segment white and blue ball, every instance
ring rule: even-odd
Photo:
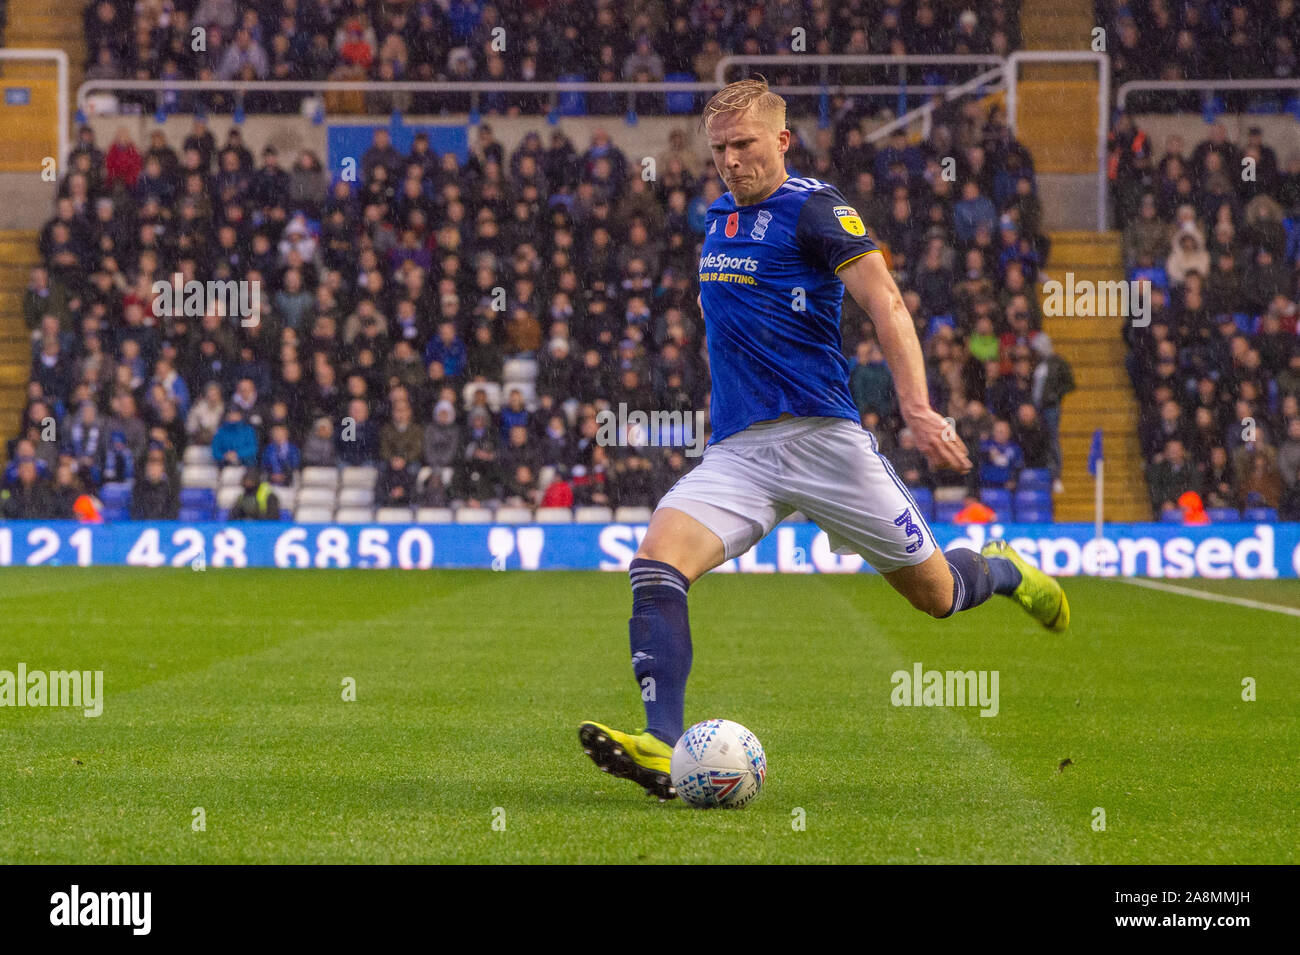
[[[741,808],[757,797],[765,780],[767,764],[763,747],[755,735],[745,727],[733,721],[722,719],[710,719],[691,726],[678,741],[672,754],[670,771],[673,785],[679,798],[693,808]]]

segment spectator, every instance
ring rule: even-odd
[[[1261,453],[1255,453],[1249,457],[1249,465],[1240,482],[1241,507],[1261,507],[1275,509],[1279,506],[1284,488],[1283,482],[1272,457]]]
[[[1208,507],[1238,509],[1240,497],[1238,483],[1230,460],[1226,451],[1220,444],[1208,450],[1208,462],[1201,480],[1205,501]]]
[[[1012,431],[1015,443],[1020,447],[1023,458],[1023,466],[1027,468],[1050,470],[1057,464],[1051,436],[1042,422],[1034,405],[1030,403],[1022,403],[1017,410],[1016,417]]]
[[[245,419],[244,413],[239,407],[232,404],[227,410],[223,422],[214,435],[211,446],[211,452],[214,459],[219,465],[239,465],[250,467],[257,463],[258,443],[256,431]]]
[[[1166,261],[1165,270],[1170,283],[1175,287],[1182,287],[1190,273],[1195,273],[1205,278],[1210,272],[1210,257],[1204,247],[1204,242],[1194,228],[1184,227],[1173,240],[1174,248]]]
[[[110,434],[100,474],[103,483],[116,483],[133,481],[135,474],[135,454],[131,449],[123,432],[114,430]]]
[[[994,423],[992,436],[981,443],[980,451],[980,482],[984,487],[1004,488],[1010,490],[1015,488],[1020,470],[1023,466],[1023,455],[1020,447],[1014,441],[1009,423],[1004,420],[999,420]]]
[[[924,455],[917,447],[911,429],[905,427],[899,433],[898,444],[892,455],[894,469],[906,485],[911,488],[931,487],[932,483],[929,474],[929,467]]]
[[[304,467],[335,467],[338,462],[337,450],[333,435],[333,426],[329,417],[320,417],[315,420],[310,434],[305,441],[302,453],[302,462]]]
[[[199,445],[210,445],[225,416],[225,403],[222,397],[220,386],[215,382],[209,382],[204,388],[202,398],[191,407],[186,418],[186,430],[192,442]]]
[[[1290,474],[1290,482],[1287,486],[1280,501],[1278,510],[1280,519],[1286,521],[1300,521],[1300,472]]]
[[[16,470],[16,481],[0,491],[0,512],[8,520],[37,520],[52,518],[56,503],[47,478],[39,476],[34,459],[19,460]]]
[[[987,227],[991,232],[997,224],[997,212],[991,200],[982,194],[978,182],[968,179],[962,186],[962,198],[953,208],[953,229],[958,242],[969,247],[974,242],[977,230],[981,225]]]
[[[379,457],[386,461],[399,457],[404,461],[403,468],[407,465],[420,460],[424,451],[424,435],[423,428],[413,421],[410,403],[404,400],[394,404],[391,415],[392,419],[381,431]]]
[[[501,481],[499,440],[492,425],[490,413],[485,408],[476,408],[470,411],[464,465],[459,471],[460,480],[453,483],[453,496],[464,500],[471,506],[479,506],[498,497]]]
[[[340,464],[346,466],[374,466],[378,463],[380,450],[378,430],[370,417],[369,404],[364,400],[357,398],[348,402],[348,415],[343,421],[336,440],[337,457]]]
[[[411,506],[416,486],[416,471],[413,463],[400,453],[396,453],[386,458],[381,466],[377,489],[380,505],[386,507],[404,507]]]
[[[1159,462],[1150,466],[1148,473],[1148,482],[1154,515],[1158,518],[1162,513],[1179,510],[1178,499],[1186,492],[1200,493],[1200,481],[1193,465],[1187,460],[1182,440],[1172,439],[1165,444]]]
[[[130,515],[132,520],[175,520],[179,513],[179,493],[167,473],[162,456],[151,455],[146,461],[143,475],[136,480],[132,492]]]
[[[1300,417],[1292,417],[1288,423],[1286,437],[1278,449],[1277,464],[1281,479],[1288,489],[1295,481],[1297,473],[1300,468]]]
[[[261,475],[255,467],[250,467],[241,478],[242,493],[229,512],[229,521],[254,520],[276,521],[281,519],[280,502],[270,483],[263,480]]]
[[[850,389],[861,416],[873,413],[883,420],[890,418],[896,413],[896,401],[892,376],[877,343],[873,341],[860,343],[857,350],[857,360],[850,374]]]
[[[278,423],[270,428],[271,439],[263,450],[261,465],[267,481],[274,486],[287,486],[292,484],[296,473],[302,465],[302,456],[297,446],[290,441],[289,429],[286,424]]]
[[[1052,469],[1055,493],[1061,493],[1064,489],[1060,479],[1063,462],[1060,446],[1059,435],[1062,406],[1065,396],[1074,390],[1076,386],[1071,366],[1065,359],[1055,353],[1050,339],[1044,333],[1038,333],[1031,342],[1031,347],[1038,359],[1032,374],[1032,402],[1037,409],[1047,431],[1052,453]]]

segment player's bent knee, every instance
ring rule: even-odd
[[[725,558],[725,550],[721,540],[710,530],[686,513],[672,508],[661,508],[654,513],[645,537],[636,551],[636,558],[654,560],[672,566],[693,582],[709,570],[721,564]]]
[[[947,617],[952,610],[954,589],[951,571],[942,552],[937,550],[921,564],[884,574],[888,582],[911,603],[914,608],[937,618]]]
[[[943,588],[928,586],[913,591],[906,595],[914,608],[930,615],[935,618],[945,618],[950,614],[952,607],[952,592],[951,587]]]

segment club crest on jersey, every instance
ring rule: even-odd
[[[833,208],[834,213],[842,228],[851,235],[860,237],[866,234],[865,226],[857,212],[853,207],[840,205]]]
[[[739,217],[738,212],[733,211],[727,218],[724,232],[727,238],[733,238],[737,235]]]
[[[770,212],[766,210],[760,210],[756,218],[756,221],[750,235],[752,239],[760,241],[764,238],[767,225],[771,220],[772,216]]]
[[[913,520],[910,508],[906,508],[893,522],[896,526],[900,527],[909,538],[915,536],[916,540],[907,545],[906,552],[910,554],[916,552],[924,543],[925,538],[921,529]]]

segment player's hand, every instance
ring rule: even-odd
[[[948,469],[964,474],[970,471],[972,466],[964,443],[957,434],[955,428],[944,418],[931,409],[926,409],[904,417],[916,443],[933,470]]]

